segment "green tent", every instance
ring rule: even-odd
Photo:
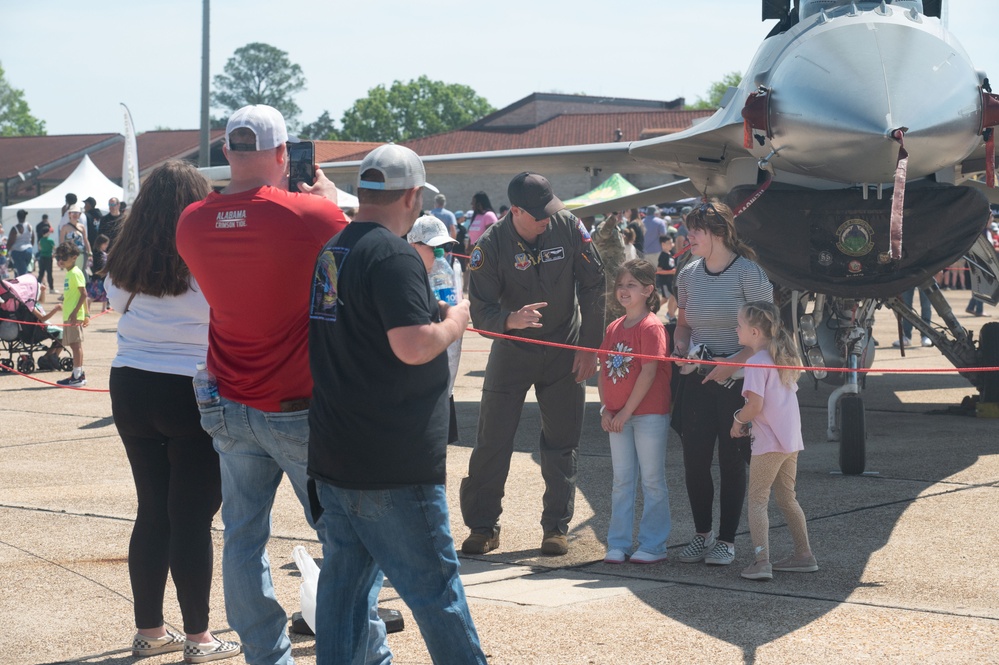
[[[594,204],[624,196],[637,193],[641,191],[618,173],[615,173],[596,188],[580,196],[564,201],[567,208],[571,209]]]

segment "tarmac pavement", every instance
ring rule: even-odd
[[[501,548],[484,556],[462,557],[462,577],[483,646],[491,664],[744,663],[972,663],[999,662],[999,603],[994,584],[999,577],[993,525],[999,504],[999,436],[995,420],[927,413],[957,404],[975,390],[957,374],[873,374],[866,385],[868,468],[878,476],[838,476],[838,444],[827,442],[825,402],[832,388],[803,379],[799,390],[806,451],[799,458],[798,495],[821,570],[813,574],[776,573],[773,582],[744,581],[738,574],[752,559],[746,519],[737,538],[737,562],[725,567],[678,563],[609,565],[602,563],[610,509],[611,466],[606,434],[599,429],[596,388],[590,386],[579,460],[578,489],[567,557],[540,557],[542,480],[538,466],[539,413],[531,394],[525,407],[504,502]],[[85,340],[88,392],[61,389],[12,374],[0,375],[0,652],[7,665],[74,662],[120,665],[132,662],[133,606],[127,568],[127,547],[136,505],[126,456],[114,427],[106,388],[118,313],[94,318]],[[474,442],[478,404],[489,340],[467,333],[456,391],[462,444],[449,448],[448,487],[454,537],[459,543],[467,534],[457,507],[457,489]],[[299,577],[290,552],[301,543],[317,558],[321,549],[288,483],[283,483],[275,507],[270,552],[277,594],[289,613],[298,609]],[[684,487],[680,443],[672,434],[667,460],[673,527],[668,546],[673,557],[694,532]],[[935,349],[913,348],[904,359],[889,345],[895,334],[894,316],[883,311],[876,326],[878,369],[950,366]],[[402,611],[407,629],[388,638],[398,664],[431,663],[412,615],[387,583],[381,605]],[[226,623],[221,586],[222,520],[216,518],[216,568],[211,627],[220,636],[237,639]],[[790,537],[778,510],[771,506],[771,546],[775,560],[790,551]],[[314,638],[292,635],[297,663],[314,664]],[[977,330],[984,321],[964,314],[967,292],[946,292],[962,322]],[[167,623],[179,632],[182,624],[171,582],[164,607]],[[150,665],[183,661],[177,653],[143,660]],[[63,372],[37,372],[32,377],[54,383]]]

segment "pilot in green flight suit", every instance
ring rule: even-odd
[[[604,330],[604,277],[599,257],[582,222],[565,209],[543,176],[524,172],[513,178],[507,191],[512,210],[484,233],[470,255],[470,297],[473,325],[480,330],[519,337],[598,349]],[[568,525],[573,513],[578,451],[585,399],[585,380],[596,372],[596,353],[495,338],[486,367],[476,443],[470,458],[468,476],[461,482],[460,503],[464,522],[473,532],[462,544],[462,552],[482,554],[498,547],[501,504],[513,450],[513,444],[527,390],[534,385],[541,413],[540,462],[546,487],[541,522],[543,530],[542,553],[552,555],[566,554]]]

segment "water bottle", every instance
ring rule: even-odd
[[[198,362],[196,366],[197,371],[193,380],[193,385],[197,403],[199,407],[211,407],[220,404],[220,397],[216,378],[212,373],[208,371],[205,362]]]
[[[429,279],[431,287],[437,299],[445,302],[451,306],[457,305],[457,296],[454,278],[454,272],[444,257],[444,249],[439,247],[434,249],[435,259],[429,274]]]

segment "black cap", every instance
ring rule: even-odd
[[[511,205],[521,208],[536,219],[542,219],[548,217],[565,208],[563,202],[554,196],[549,181],[544,177],[538,174],[527,172],[522,172],[513,178],[508,187],[508,195]]]
[[[88,203],[92,206],[96,207],[97,203],[95,198],[91,196],[91,197],[84,198],[83,203]]]

